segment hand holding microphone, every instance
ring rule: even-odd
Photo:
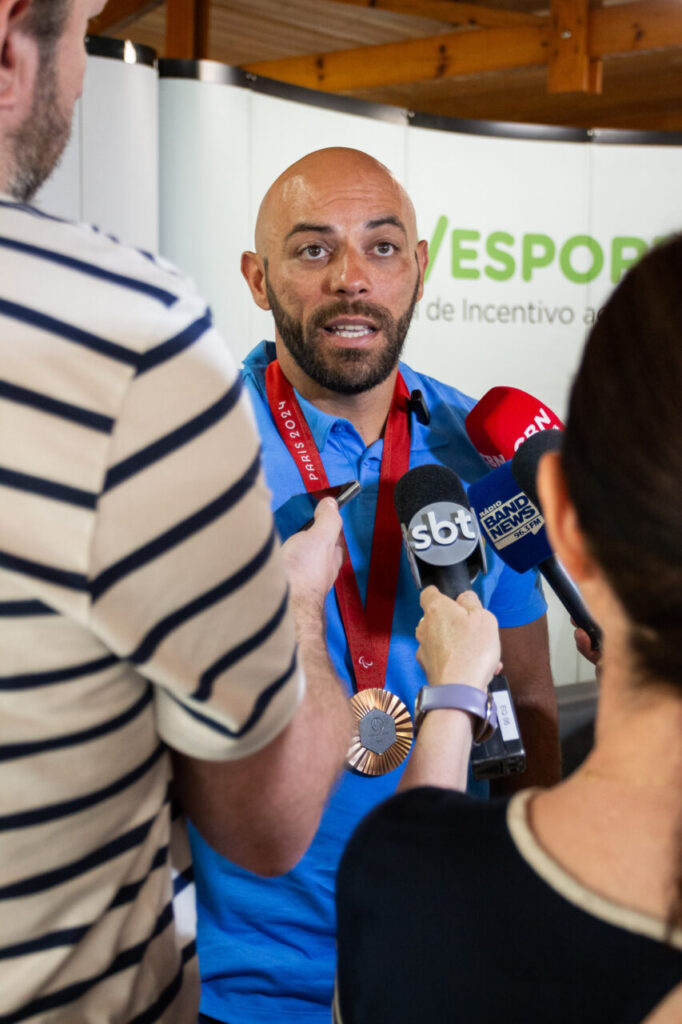
[[[343,561],[343,550],[341,538],[342,522],[336,501],[332,498],[324,498],[315,508],[314,523],[309,529],[295,533],[284,543],[282,550],[289,583],[292,604],[296,610],[301,605],[321,614],[327,595],[333,586]]]
[[[495,617],[483,607],[477,595],[471,590],[465,591],[454,601],[441,594],[433,585],[420,592],[420,603],[424,614],[417,627],[416,637],[420,645],[416,656],[431,686],[459,682],[474,686],[485,691],[492,676],[501,671],[499,630]]]
[[[449,468],[436,464],[417,467],[404,475],[396,484],[394,500],[410,565],[425,613],[417,634],[421,647],[420,661],[433,685],[421,689],[415,708],[415,728],[430,710],[452,708],[467,711],[478,720],[474,732],[474,746],[471,761],[475,778],[489,778],[525,770],[525,755],[506,679],[496,674],[487,687],[480,686],[487,676],[490,681],[500,660],[499,635],[494,617],[483,609],[469,587],[480,573],[486,573],[486,560],[478,527],[463,486],[458,476]],[[433,639],[433,651],[426,648]]]
[[[432,464],[415,468],[403,476],[396,485],[394,499],[416,585],[421,589],[420,601],[424,614],[415,633],[421,645],[416,657],[432,685],[460,683],[485,689],[499,664],[500,654],[499,632],[494,616],[483,608],[477,596],[470,588],[479,573],[487,570],[479,531],[464,488],[458,476],[447,467]]]

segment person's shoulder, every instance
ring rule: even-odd
[[[425,460],[418,453],[428,456],[427,461],[439,461],[453,469],[466,484],[478,479],[487,472],[488,468],[470,440],[466,428],[466,417],[476,403],[475,399],[453,386],[426,374],[422,374],[401,363],[401,373],[409,391],[420,390],[430,418],[429,424],[423,425],[413,419],[412,430],[412,449],[416,459]]]
[[[241,369],[243,379],[248,386],[260,393],[265,394],[265,376],[268,365],[276,356],[275,345],[272,341],[263,340],[253,347],[244,358]]]
[[[126,291],[161,307],[170,308],[183,301],[200,302],[193,281],[169,261],[154,253],[133,246],[94,225],[64,219],[46,212],[35,206],[3,200],[0,204],[0,219],[4,244],[34,259],[46,269],[51,266],[92,281],[96,281],[104,288],[110,285],[112,298]]]
[[[424,396],[427,406],[434,405],[443,405],[457,411],[461,415],[467,415],[475,405],[477,400],[454,386],[431,376],[417,371],[401,362],[400,369],[409,391],[419,388]]]

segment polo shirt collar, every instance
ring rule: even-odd
[[[451,426],[446,423],[440,413],[440,402],[429,408],[431,418],[428,425],[421,424],[413,413],[411,417],[411,451],[426,451],[446,445],[451,442]],[[336,417],[321,411],[295,391],[296,396],[319,451],[324,449],[332,429],[336,423],[349,424],[348,420],[342,417]],[[255,384],[266,402],[265,373],[267,366],[276,356],[275,342],[263,341],[251,351],[244,362],[245,369],[252,374]],[[417,389],[424,391],[424,386],[419,376],[408,366],[401,362],[399,367],[409,391]]]
[[[303,414],[314,439],[318,451],[323,451],[332,429],[337,422],[346,424],[350,422],[344,418],[333,416],[318,409],[310,402],[301,396],[298,391],[294,389],[295,394]],[[245,358],[244,365],[246,370],[252,374],[254,381],[263,400],[267,402],[267,396],[265,382],[265,375],[266,369],[270,362],[276,358],[276,350],[274,342],[268,341],[263,341]]]

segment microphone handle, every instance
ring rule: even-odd
[[[601,651],[602,643],[602,635],[600,627],[596,624],[589,613],[577,588],[558,561],[554,554],[539,563],[538,568],[577,625],[587,633],[590,639],[592,651]]]
[[[419,567],[422,586],[434,585],[442,593],[454,600],[463,592],[470,589],[472,584],[470,571],[466,561],[443,566],[439,566],[428,564],[420,560]]]

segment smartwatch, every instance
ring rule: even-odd
[[[473,742],[477,745],[488,740],[497,727],[497,714],[492,694],[489,690],[483,691],[465,684],[446,684],[439,686],[423,686],[418,694],[415,706],[415,736],[422,723],[426,713],[432,710],[446,708],[466,711],[481,720],[478,728],[474,729]]]

